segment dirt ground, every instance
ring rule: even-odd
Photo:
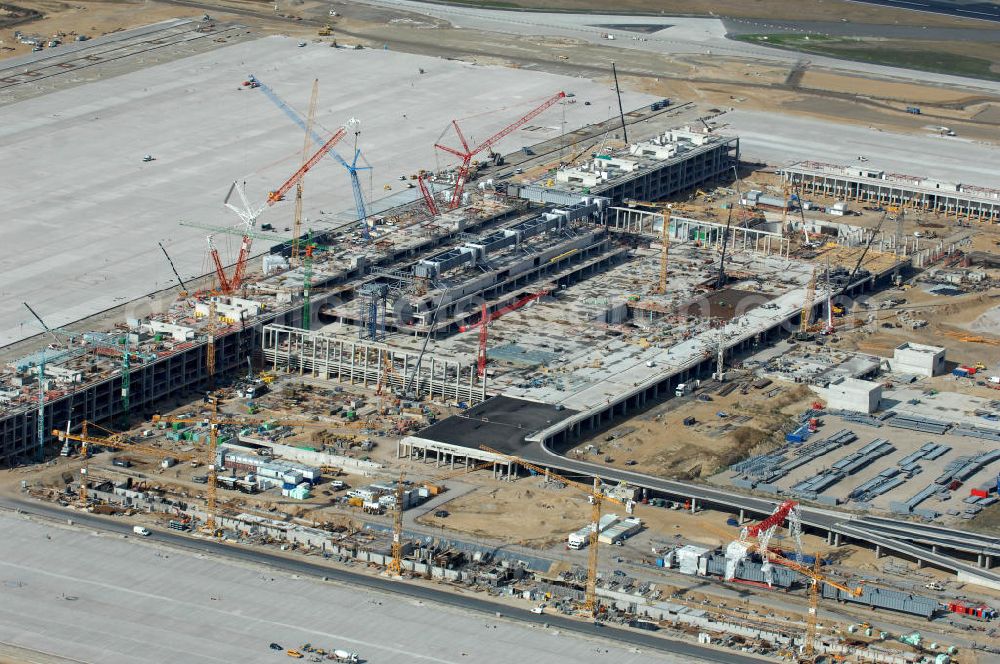
[[[991,369],[1000,364],[1000,345],[963,341],[948,334],[979,336],[1000,341],[995,335],[978,330],[970,332],[967,328],[982,315],[1000,306],[1000,291],[995,290],[953,297],[933,295],[916,287],[906,291],[888,292],[885,297],[906,298],[909,317],[928,320],[928,326],[914,329],[905,326],[898,328],[884,328],[881,323],[897,321],[897,311],[881,312],[874,332],[859,331],[840,334],[839,348],[848,349],[853,348],[885,357],[892,357],[893,348],[905,341],[935,345],[945,344],[948,349],[947,361],[968,364],[982,362]],[[997,392],[988,388],[959,384],[949,376],[940,376],[930,380],[928,386],[992,397],[997,396]]]
[[[526,477],[511,483],[489,484],[446,503],[440,507],[450,512],[447,518],[436,517],[431,514],[418,518],[418,523],[466,534],[541,549],[548,548],[564,541],[569,534],[586,525],[590,517],[590,506],[585,495],[571,488],[555,489],[545,487],[540,477]]]
[[[761,390],[752,390],[744,396],[738,388],[724,397],[710,393],[711,401],[702,401],[692,397],[681,400],[672,400],[622,424],[606,433],[600,443],[580,445],[569,453],[583,459],[603,461],[609,465],[672,478],[687,479],[706,477],[750,454],[759,454],[770,450],[776,439],[775,432],[790,422],[791,416],[806,409],[815,398],[804,386],[773,385]],[[693,426],[683,426],[683,419],[694,416],[698,423]]]

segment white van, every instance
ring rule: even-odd
[[[151,531],[145,527],[139,526],[133,526],[133,533],[142,536],[146,537],[151,535]]]

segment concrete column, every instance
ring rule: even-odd
[[[987,554],[984,557],[985,562],[984,566],[987,570],[992,568],[992,556]]]
[[[916,564],[918,569],[922,569],[925,565],[924,561],[920,559],[918,559]]]
[[[744,521],[745,517],[745,515],[744,509],[742,509],[742,507],[739,511],[738,522],[741,526]]]
[[[984,557],[982,553],[978,553],[980,554],[977,554],[977,563],[979,567],[984,567]]]
[[[876,544],[875,547],[875,558],[878,559],[882,557],[881,545]]]
[[[833,545],[836,546],[840,546],[841,544],[841,534],[839,533],[832,533],[833,537]]]
[[[697,499],[693,497],[691,499],[690,513],[695,513],[697,509]]]
[[[938,553],[938,545],[934,544],[931,547],[932,554],[933,553]]]

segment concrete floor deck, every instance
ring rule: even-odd
[[[204,232],[178,226],[179,220],[233,227],[239,219],[221,204],[232,180],[244,180],[257,203],[295,171],[301,159],[302,131],[259,91],[240,88],[252,72],[301,113],[307,109],[312,79],[321,79],[316,124],[331,131],[354,116],[362,122],[358,144],[374,171],[361,173],[367,195],[381,198],[384,184],[398,184],[398,175],[452,163],[437,156],[432,146],[438,139],[457,144],[453,136],[442,132],[458,117],[468,140],[483,139],[560,89],[575,93],[578,102],[554,107],[497,145],[504,152],[558,136],[564,124],[568,131],[605,118],[615,96],[609,87],[584,79],[376,50],[335,49],[315,44],[300,49],[293,38],[269,37],[146,68],[136,56],[136,71],[0,107],[0,178],[11,193],[5,213],[6,240],[0,266],[5,278],[0,285],[0,346],[39,332],[19,302],[27,301],[52,325],[62,325],[175,284],[156,241],[162,241],[185,278],[208,272]],[[306,177],[305,216],[316,229],[323,214],[354,207],[347,171],[327,158]],[[292,223],[291,199],[267,210],[259,219],[281,228]],[[224,257],[235,258],[239,237],[217,236]],[[653,99],[644,95],[623,94],[625,108],[635,108]],[[340,144],[341,155],[353,155],[353,135]],[[143,163],[145,153],[157,160]]]
[[[681,663],[681,657],[645,652],[569,636],[407,599],[395,600],[389,595],[299,579],[291,575],[157,546],[151,539],[138,542],[72,528],[56,528],[4,514],[0,520],[5,535],[0,543],[0,642],[82,662],[109,664],[136,662],[288,662],[288,657],[267,647],[273,641],[291,649],[309,641],[316,647],[353,650],[369,663],[418,662],[438,663],[531,661],[553,663],[618,662],[622,664],[645,662]]]

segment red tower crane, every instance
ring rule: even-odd
[[[472,158],[477,154],[494,145],[500,140],[525,124],[565,97],[566,93],[561,91],[516,121],[474,147],[470,148],[456,121],[453,120],[452,124],[462,146],[461,150],[436,143],[434,147],[459,157],[462,161],[459,166],[457,180],[448,207],[449,211],[459,207],[464,186],[468,179]]]
[[[225,294],[236,292],[241,286],[250,255],[253,226],[260,213],[266,208],[283,199],[284,195],[301,180],[305,173],[318,163],[328,151],[346,135],[348,127],[342,126],[333,134],[329,140],[277,189],[269,193],[265,204],[254,210],[249,203],[242,188],[234,183],[224,203],[236,212],[244,222],[245,231],[232,277],[227,278],[216,248],[209,241],[211,257],[215,266],[220,289]],[[228,202],[233,190],[237,191],[243,201],[244,209],[240,210]]]

